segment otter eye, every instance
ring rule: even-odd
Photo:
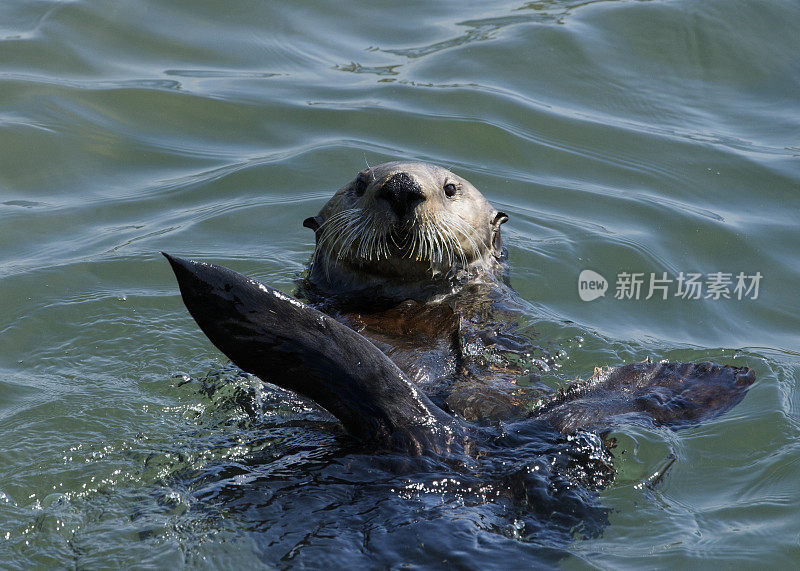
[[[452,197],[456,194],[457,190],[456,184],[452,183],[446,183],[443,188],[445,193],[447,197]]]
[[[356,192],[359,196],[363,195],[368,185],[368,182],[366,173],[362,172],[358,174],[358,175],[355,181],[354,186]]]

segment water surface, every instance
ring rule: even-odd
[[[7,567],[191,567],[395,565],[410,563],[487,568],[505,560],[577,568],[796,566],[800,556],[799,480],[800,246],[800,5],[793,1],[445,2],[148,2],[6,0],[0,10],[0,552]],[[644,359],[709,360],[753,367],[759,379],[741,405],[710,423],[678,432],[639,428],[619,430],[615,482],[598,494],[609,520],[592,534],[519,533],[520,518],[487,491],[468,490],[470,482],[444,482],[442,472],[413,470],[399,459],[377,457],[372,465],[326,416],[303,401],[230,369],[189,319],[161,250],[227,265],[290,293],[309,256],[314,238],[300,223],[366,164],[396,159],[426,160],[447,166],[474,183],[510,220],[504,228],[515,289],[533,305],[537,339],[560,354],[552,382],[589,376],[595,367]],[[762,274],[758,297],[614,299],[619,273]],[[578,297],[577,276],[588,268],[611,282],[605,297],[586,303]],[[672,453],[678,459],[657,486],[644,485]]]

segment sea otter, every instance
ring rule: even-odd
[[[561,391],[532,400],[530,390],[522,395],[514,380],[523,373],[510,355],[524,356],[531,341],[514,333],[514,323],[521,310],[515,294],[508,284],[506,258],[500,230],[508,215],[493,208],[482,194],[466,180],[441,167],[417,162],[392,162],[365,169],[334,195],[318,214],[303,223],[315,231],[316,245],[307,274],[297,292],[308,304],[225,268],[166,255],[175,271],[186,307],[212,342],[237,365],[267,381],[309,397],[338,418],[353,437],[416,454],[471,452],[483,426],[512,418],[543,422],[567,434],[582,430],[604,430],[621,421],[676,426],[700,421],[725,411],[740,401],[755,378],[751,369],[703,363],[634,363],[600,372]]]

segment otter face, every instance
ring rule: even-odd
[[[329,278],[331,272],[357,274],[397,280],[414,281],[451,276],[459,272],[493,264],[501,254],[500,226],[508,217],[494,209],[471,183],[443,168],[430,164],[414,162],[391,162],[372,167],[360,172],[353,181],[338,191],[316,216],[307,219],[303,224],[316,232],[316,247],[312,265],[312,273],[322,268]]]

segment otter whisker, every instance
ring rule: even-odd
[[[323,223],[320,228],[321,236],[319,242],[321,244],[335,243],[339,236],[345,231],[358,219],[359,209],[348,209],[336,214],[328,220]]]
[[[351,250],[355,241],[359,237],[359,232],[363,230],[364,225],[366,221],[363,219],[357,221],[349,227],[347,233],[343,235],[341,241],[338,245],[338,251],[337,260],[343,259]]]
[[[419,225],[417,225],[415,235],[417,237],[419,244],[419,249],[417,257],[417,260],[422,261],[430,261],[433,253],[432,245],[430,239],[431,234],[429,229],[427,220],[423,219]]]
[[[456,256],[463,267],[466,266],[466,257],[460,242],[453,227],[452,220],[448,217],[442,217],[440,220],[440,227],[442,231],[442,235],[449,248],[450,258],[449,266],[450,264],[451,268],[454,264]]]
[[[344,245],[348,241],[352,242],[350,238],[358,224],[363,221],[360,209],[347,209],[336,214],[322,224],[320,228],[320,236],[312,263],[317,260],[321,261],[319,257],[319,252],[326,252],[325,270],[327,278],[330,278],[330,269],[335,255],[340,259]]]
[[[425,226],[424,221],[420,221],[414,228],[414,238],[417,245],[415,259],[418,261],[427,261],[430,255],[429,250],[428,236],[424,226]]]
[[[419,225],[414,225],[409,230],[407,234],[410,238],[410,244],[406,254],[409,259],[415,259],[418,261],[421,259],[423,246],[422,237],[419,231]]]
[[[365,259],[370,260],[380,259],[380,251],[376,251],[376,245],[380,239],[380,232],[374,216],[372,216],[369,223],[367,236],[364,238],[362,243],[365,245],[364,256]]]
[[[470,257],[474,258],[479,256],[482,250],[487,249],[486,245],[480,237],[476,235],[475,230],[461,219],[456,217],[452,217],[448,220],[453,224],[455,230],[463,236],[467,241],[469,245],[471,255]]]
[[[447,265],[449,268],[453,266],[454,262],[455,254],[458,244],[453,239],[452,233],[449,229],[449,227],[446,223],[438,226],[444,230],[441,234],[436,236],[442,245],[441,247],[447,255]]]
[[[375,237],[375,230],[374,225],[367,227],[366,234],[362,236],[360,245],[358,249],[358,256],[363,259],[372,260],[373,258],[373,248]]]
[[[443,261],[443,256],[445,252],[444,244],[441,238],[441,233],[435,220],[428,219],[426,222],[426,227],[425,231],[430,250],[429,259],[431,266],[436,265],[441,265]]]
[[[370,259],[369,241],[373,228],[371,225],[371,215],[369,218],[362,221],[357,227],[358,231],[356,237],[358,240],[358,244],[355,250],[355,257],[359,259]]]
[[[390,252],[388,240],[388,235],[384,232],[379,235],[380,247],[386,259],[390,258]]]
[[[368,221],[364,220],[359,223],[354,229],[348,245],[341,253],[343,257],[349,253],[355,258],[361,260],[368,259],[369,253],[366,249],[368,246],[367,240],[370,229],[369,231]]]

